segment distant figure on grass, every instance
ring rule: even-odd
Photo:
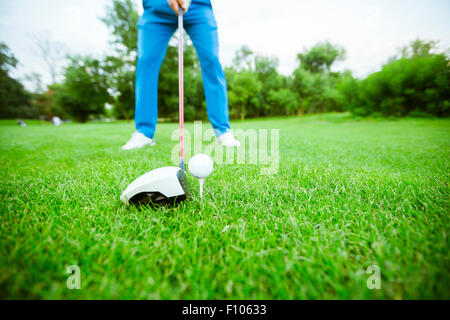
[[[17,119],[17,124],[21,127],[26,127],[27,125],[23,120],[19,119]]]
[[[63,122],[62,121],[58,116],[54,116],[52,119],[52,123],[56,126],[61,126]]]
[[[190,0],[143,0],[144,12],[138,22],[138,60],[136,74],[136,94],[135,119],[136,131],[122,149],[129,150],[155,144],[154,137],[157,120],[157,98],[159,71],[166,52],[169,40],[177,28],[178,10],[184,10],[184,26],[193,43],[200,61],[204,85],[208,116],[217,137],[217,141],[225,146],[240,146],[230,129],[228,103],[227,88],[224,71],[219,61],[218,52],[218,38],[217,27],[210,0],[192,0],[192,5]]]

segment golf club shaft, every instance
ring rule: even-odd
[[[183,133],[184,127],[184,79],[183,45],[183,10],[180,6],[179,11],[178,19],[179,39],[179,113],[180,135],[180,167],[185,171],[184,150],[184,131]]]

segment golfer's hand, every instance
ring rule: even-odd
[[[178,16],[179,12],[179,8],[181,7],[185,13],[186,9],[187,10],[186,2],[183,0],[167,0],[169,5]]]

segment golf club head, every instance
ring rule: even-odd
[[[187,198],[189,188],[185,171],[177,167],[163,167],[151,171],[139,177],[129,185],[120,197],[121,201],[127,205],[133,205],[137,206],[146,205],[154,206],[169,205],[175,205]]]

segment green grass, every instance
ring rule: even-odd
[[[11,122],[0,123],[0,298],[175,299],[301,299],[309,298],[354,299],[377,299],[450,298],[449,256],[449,192],[450,120],[436,120],[354,121],[346,115],[333,115],[255,120],[233,123],[234,128],[280,128],[280,168],[277,176],[260,175],[261,165],[218,165],[206,184],[206,193],[203,202],[199,201],[196,181],[189,177],[194,196],[176,208],[162,208],[158,210],[127,208],[119,200],[120,193],[132,180],[150,169],[171,164],[170,152],[176,143],[169,139],[177,124],[159,124],[156,147],[130,152],[119,151],[133,129],[132,124],[114,123],[67,124],[59,128],[34,124],[22,129]],[[67,290],[67,265],[78,265],[81,269],[81,290]],[[381,270],[381,290],[368,290],[366,268],[377,264]]]

